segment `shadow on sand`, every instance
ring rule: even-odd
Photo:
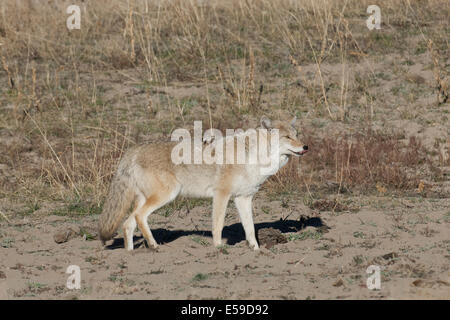
[[[297,232],[309,226],[315,227],[317,228],[325,226],[320,218],[316,217],[313,217],[300,220],[280,220],[273,222],[255,223],[255,228],[256,234],[258,234],[258,230],[266,228],[272,228],[278,230],[283,233]],[[201,230],[170,230],[160,228],[156,229],[151,229],[153,235],[158,244],[162,244],[169,243],[181,237],[194,235],[212,237],[211,231]],[[222,235],[228,245],[233,245],[242,241],[245,240],[245,234],[241,223],[236,223],[229,226],[224,227]],[[114,250],[115,249],[124,248],[124,238],[115,238],[112,244],[106,246],[106,249]],[[135,247],[140,247],[143,243],[143,236],[134,236]]]

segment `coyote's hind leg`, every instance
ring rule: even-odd
[[[123,225],[124,237],[124,242],[125,248],[129,251],[133,250],[134,247],[133,242],[133,235],[137,225],[135,215],[138,210],[142,208],[146,201],[145,196],[140,193],[136,196],[135,203],[135,207],[132,213],[125,221]]]
[[[157,191],[149,196],[146,200],[143,206],[137,211],[135,215],[136,221],[138,227],[142,233],[149,246],[156,248],[158,247],[157,243],[152,234],[148,224],[148,217],[151,213],[160,208],[166,204],[174,200],[180,191],[180,186],[175,185],[171,188],[172,192],[163,193]],[[164,189],[170,189],[166,185]]]

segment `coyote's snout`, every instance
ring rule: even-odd
[[[116,173],[112,181],[110,188],[99,223],[99,232],[102,242],[111,239],[123,220],[125,247],[129,250],[133,250],[133,233],[137,226],[150,246],[157,247],[157,243],[153,237],[148,224],[147,218],[154,211],[172,201],[179,195],[187,197],[213,197],[212,220],[213,245],[219,246],[223,243],[221,237],[228,200],[233,197],[248,243],[255,250],[260,249],[256,240],[252,214],[252,198],[266,179],[286,164],[290,156],[300,156],[308,151],[308,147],[299,141],[294,127],[295,117],[291,122],[271,121],[264,116],[261,121],[263,136],[258,138],[256,145],[245,140],[245,153],[249,153],[264,140],[269,142],[269,157],[276,158],[277,168],[269,174],[263,174],[260,169],[266,164],[174,164],[171,158],[172,150],[176,144],[172,142],[140,145],[127,151],[121,160]],[[271,137],[277,133],[277,147],[274,146]],[[135,204],[133,210],[128,215],[131,204]]]

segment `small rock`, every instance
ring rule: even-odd
[[[6,274],[2,271],[0,271],[0,279],[6,279]]]
[[[258,230],[258,237],[260,245],[264,245],[266,248],[270,248],[277,244],[282,243],[286,243],[287,241],[286,237],[278,230],[277,230],[273,228],[266,228]]]
[[[383,259],[386,260],[390,260],[396,258],[398,258],[398,254],[394,252],[390,252],[392,253],[388,253],[382,256]]]
[[[432,280],[418,279],[414,281],[413,280],[412,285],[416,287],[431,288],[435,286],[439,286],[443,285],[446,286],[450,286],[450,283],[447,282],[442,280]]]
[[[424,84],[426,82],[425,78],[419,75],[415,74],[407,74],[406,76],[406,80],[408,81],[419,85],[420,84]]]
[[[342,279],[338,279],[333,285],[335,287],[339,287],[343,285],[344,285],[344,283]]]
[[[59,231],[54,234],[54,241],[59,244],[62,243],[64,243],[74,238],[79,235],[81,231],[80,228],[76,226],[72,226]]]
[[[420,279],[418,279],[412,282],[412,284],[413,286],[418,287],[432,287],[433,283],[429,282],[425,281],[427,280]]]

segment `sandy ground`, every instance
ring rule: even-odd
[[[450,216],[447,199],[419,199],[415,198],[391,199],[384,197],[359,198],[361,210],[334,212],[313,210],[294,200],[283,206],[278,200],[269,202],[259,193],[254,204],[255,225],[260,235],[263,229],[272,228],[281,232],[288,241],[266,248],[263,243],[260,251],[255,252],[248,249],[235,207],[229,206],[224,234],[228,244],[218,250],[211,245],[210,221],[210,207],[207,203],[188,210],[182,208],[167,218],[155,212],[150,218],[150,225],[160,246],[156,252],[143,246],[141,234],[136,233],[137,248],[132,252],[124,251],[121,233],[104,248],[95,237],[96,216],[78,216],[70,217],[35,214],[1,223],[0,299],[51,298],[70,299],[265,299],[450,299],[450,240],[448,235]],[[65,273],[70,264],[80,266],[82,288],[70,290],[65,286],[69,275]],[[369,275],[365,270],[371,265],[380,266],[381,290],[368,290],[366,283]],[[54,236],[70,229],[77,230],[78,234],[61,244],[55,242]]]

